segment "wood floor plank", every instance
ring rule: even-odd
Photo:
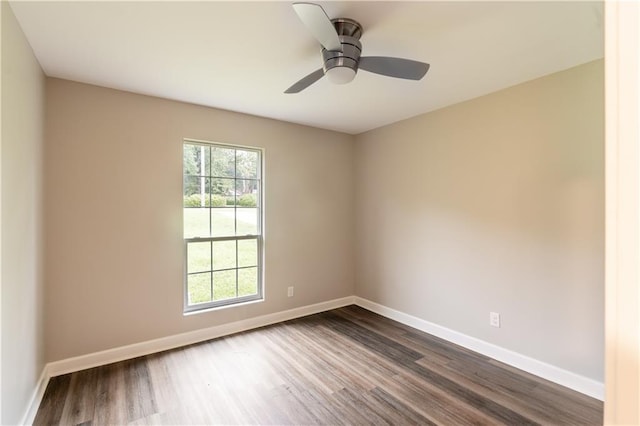
[[[148,355],[147,362],[151,382],[157,409],[159,413],[166,413],[175,410],[180,404],[179,397],[176,391],[176,386],[173,379],[174,373],[170,369],[169,359],[171,354],[164,352],[163,353]]]
[[[230,397],[232,388],[227,392],[227,380],[217,365],[225,363],[225,359],[229,356],[225,340],[221,339],[214,345],[193,345],[182,351],[170,351],[168,369],[172,374],[172,383],[178,398],[174,407],[165,411],[172,415],[184,415],[184,422],[191,424],[201,424],[211,422],[232,424],[239,423],[240,413]],[[211,351],[217,348],[222,349],[215,352]]]
[[[149,425],[210,424],[339,425],[344,424],[401,425],[488,425],[565,424],[596,425],[602,422],[602,402],[551,383],[435,337],[354,306],[338,309],[177,349],[52,378],[46,390],[34,424],[94,425],[111,424]]]
[[[436,383],[438,387],[456,396],[456,398],[495,418],[508,424],[534,424],[531,420],[487,399],[483,396],[472,391],[421,365],[414,362],[423,357],[420,353],[400,345],[394,341],[358,325],[347,326],[344,322],[331,318],[328,313],[327,317],[332,319],[331,326],[377,353],[402,364],[407,369],[430,383]]]
[[[449,424],[462,425],[475,424],[479,425],[502,424],[493,418],[462,401],[457,400],[455,396],[448,391],[438,388],[437,384],[431,384],[409,373],[402,373],[394,377],[395,386],[385,388],[385,390],[434,423],[444,425]]]
[[[354,341],[364,346],[377,353],[384,354],[385,357],[395,360],[401,364],[410,363],[422,357],[421,353],[402,345],[387,337],[364,328],[358,325],[348,321],[336,314],[329,312],[323,317],[327,322],[328,326],[350,338]]]
[[[365,402],[360,392],[356,392],[348,388],[344,388],[337,392],[333,395],[334,399],[340,403],[344,408],[345,418],[350,419],[355,424],[382,425],[390,425],[390,422],[387,421],[384,416],[379,415],[370,405]]]
[[[126,395],[123,391],[125,384],[124,364],[120,363],[114,363],[97,368],[97,384],[95,404],[94,419],[94,424],[126,424],[128,421],[127,403]]]
[[[383,389],[377,387],[369,393],[372,400],[381,407],[384,411],[391,424],[396,425],[423,425],[428,426],[436,424],[410,407],[410,406],[406,404]]]
[[[316,336],[321,337],[324,344],[323,356],[332,357],[335,363],[341,363],[343,368],[349,370],[353,374],[362,375],[362,372],[366,372],[362,379],[366,379],[366,384],[365,389],[370,390],[389,380],[401,371],[398,365],[370,352],[363,348],[353,344],[349,339],[329,328],[323,327],[318,327],[314,332]]]
[[[313,424],[342,424],[344,417],[336,410],[334,405],[327,402],[327,398],[316,391],[311,390],[300,393],[294,393],[294,395],[299,401],[302,407],[312,415],[314,419]],[[304,422],[298,422],[295,424],[304,424]],[[329,397],[330,401],[333,398]]]
[[[603,403],[599,401],[586,400],[585,396],[576,392],[551,383],[545,383],[537,385],[529,395],[530,400],[534,401],[537,405],[548,409],[557,414],[557,418],[561,418],[563,422],[569,423],[574,422],[577,424],[586,424],[591,423],[596,418],[601,425],[604,417],[602,416],[603,408]]]
[[[38,411],[34,420],[34,425],[37,426],[49,424],[56,424],[60,422],[64,406],[64,402],[68,393],[71,380],[71,374],[65,374],[51,379],[48,384]]]
[[[341,388],[339,384],[332,380],[327,380],[326,375],[319,376],[311,373],[314,369],[312,365],[307,361],[305,356],[297,357],[292,357],[289,355],[296,352],[298,347],[289,339],[287,339],[280,333],[276,333],[272,328],[267,331],[272,338],[266,343],[274,353],[283,359],[287,360],[287,368],[294,373],[294,377],[306,383],[305,387],[311,386],[327,394],[331,394]]]
[[[122,364],[125,372],[124,389],[127,405],[127,414],[129,422],[158,413],[155,397],[153,390],[147,362],[145,357],[124,361]]]
[[[523,425],[536,424],[535,422],[520,414],[490,399],[485,396],[459,384],[430,369],[416,363],[407,366],[411,372],[424,380],[453,395],[459,400],[506,424],[514,424]]]
[[[562,413],[555,412],[552,407],[539,407],[536,401],[530,400],[529,396],[534,384],[523,389],[512,390],[506,390],[499,386],[494,386],[491,381],[485,380],[478,375],[462,373],[451,366],[444,366],[432,363],[428,358],[424,358],[416,362],[422,365],[434,368],[442,375],[464,387],[468,388],[478,394],[482,394],[503,406],[511,410],[522,414],[536,423],[546,424],[555,423],[562,419]]]
[[[95,412],[95,404],[97,385],[97,369],[94,368],[71,374],[71,379],[67,394],[63,403],[64,405],[60,419],[60,424],[71,424],[76,425],[93,420]]]

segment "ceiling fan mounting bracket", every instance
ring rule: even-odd
[[[362,35],[363,30],[361,25],[357,21],[347,18],[338,18],[330,20],[336,30],[338,36],[346,36],[356,38],[354,39],[359,40]]]

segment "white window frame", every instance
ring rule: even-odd
[[[186,145],[197,145],[252,152],[257,153],[259,166],[258,175],[256,179],[258,184],[257,209],[257,234],[213,237],[214,236],[184,237],[183,284],[183,314],[190,314],[225,307],[235,306],[241,304],[264,301],[264,283],[263,279],[264,259],[264,206],[263,202],[264,180],[264,152],[263,148],[190,139],[183,139],[183,150]],[[257,245],[257,294],[194,304],[189,304],[188,272],[188,244],[196,242],[236,241],[256,239]],[[238,257],[236,244],[236,286],[238,277],[238,271],[244,267],[238,267],[237,261]],[[183,156],[183,196],[184,198],[185,173]],[[213,253],[210,261],[213,273]],[[234,175],[234,180],[242,179]],[[184,213],[183,215],[183,233],[184,231]],[[234,204],[234,209],[239,208]],[[206,176],[207,179],[213,176]],[[185,208],[183,204],[183,213]]]

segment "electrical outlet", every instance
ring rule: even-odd
[[[490,325],[494,327],[500,327],[500,314],[495,312],[490,312]]]
[[[287,297],[293,297],[294,293],[294,288],[295,287],[292,286],[288,287],[287,292]]]

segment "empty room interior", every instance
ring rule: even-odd
[[[640,423],[638,281],[626,284],[638,240],[638,217],[624,213],[637,205],[637,163],[627,164],[622,138],[625,115],[610,126],[610,111],[629,93],[608,79],[637,72],[637,62],[617,60],[610,47],[630,48],[615,37],[640,8],[594,1],[556,2],[114,2],[2,1],[1,281],[0,424],[616,424]],[[636,172],[619,174],[610,151]]]

